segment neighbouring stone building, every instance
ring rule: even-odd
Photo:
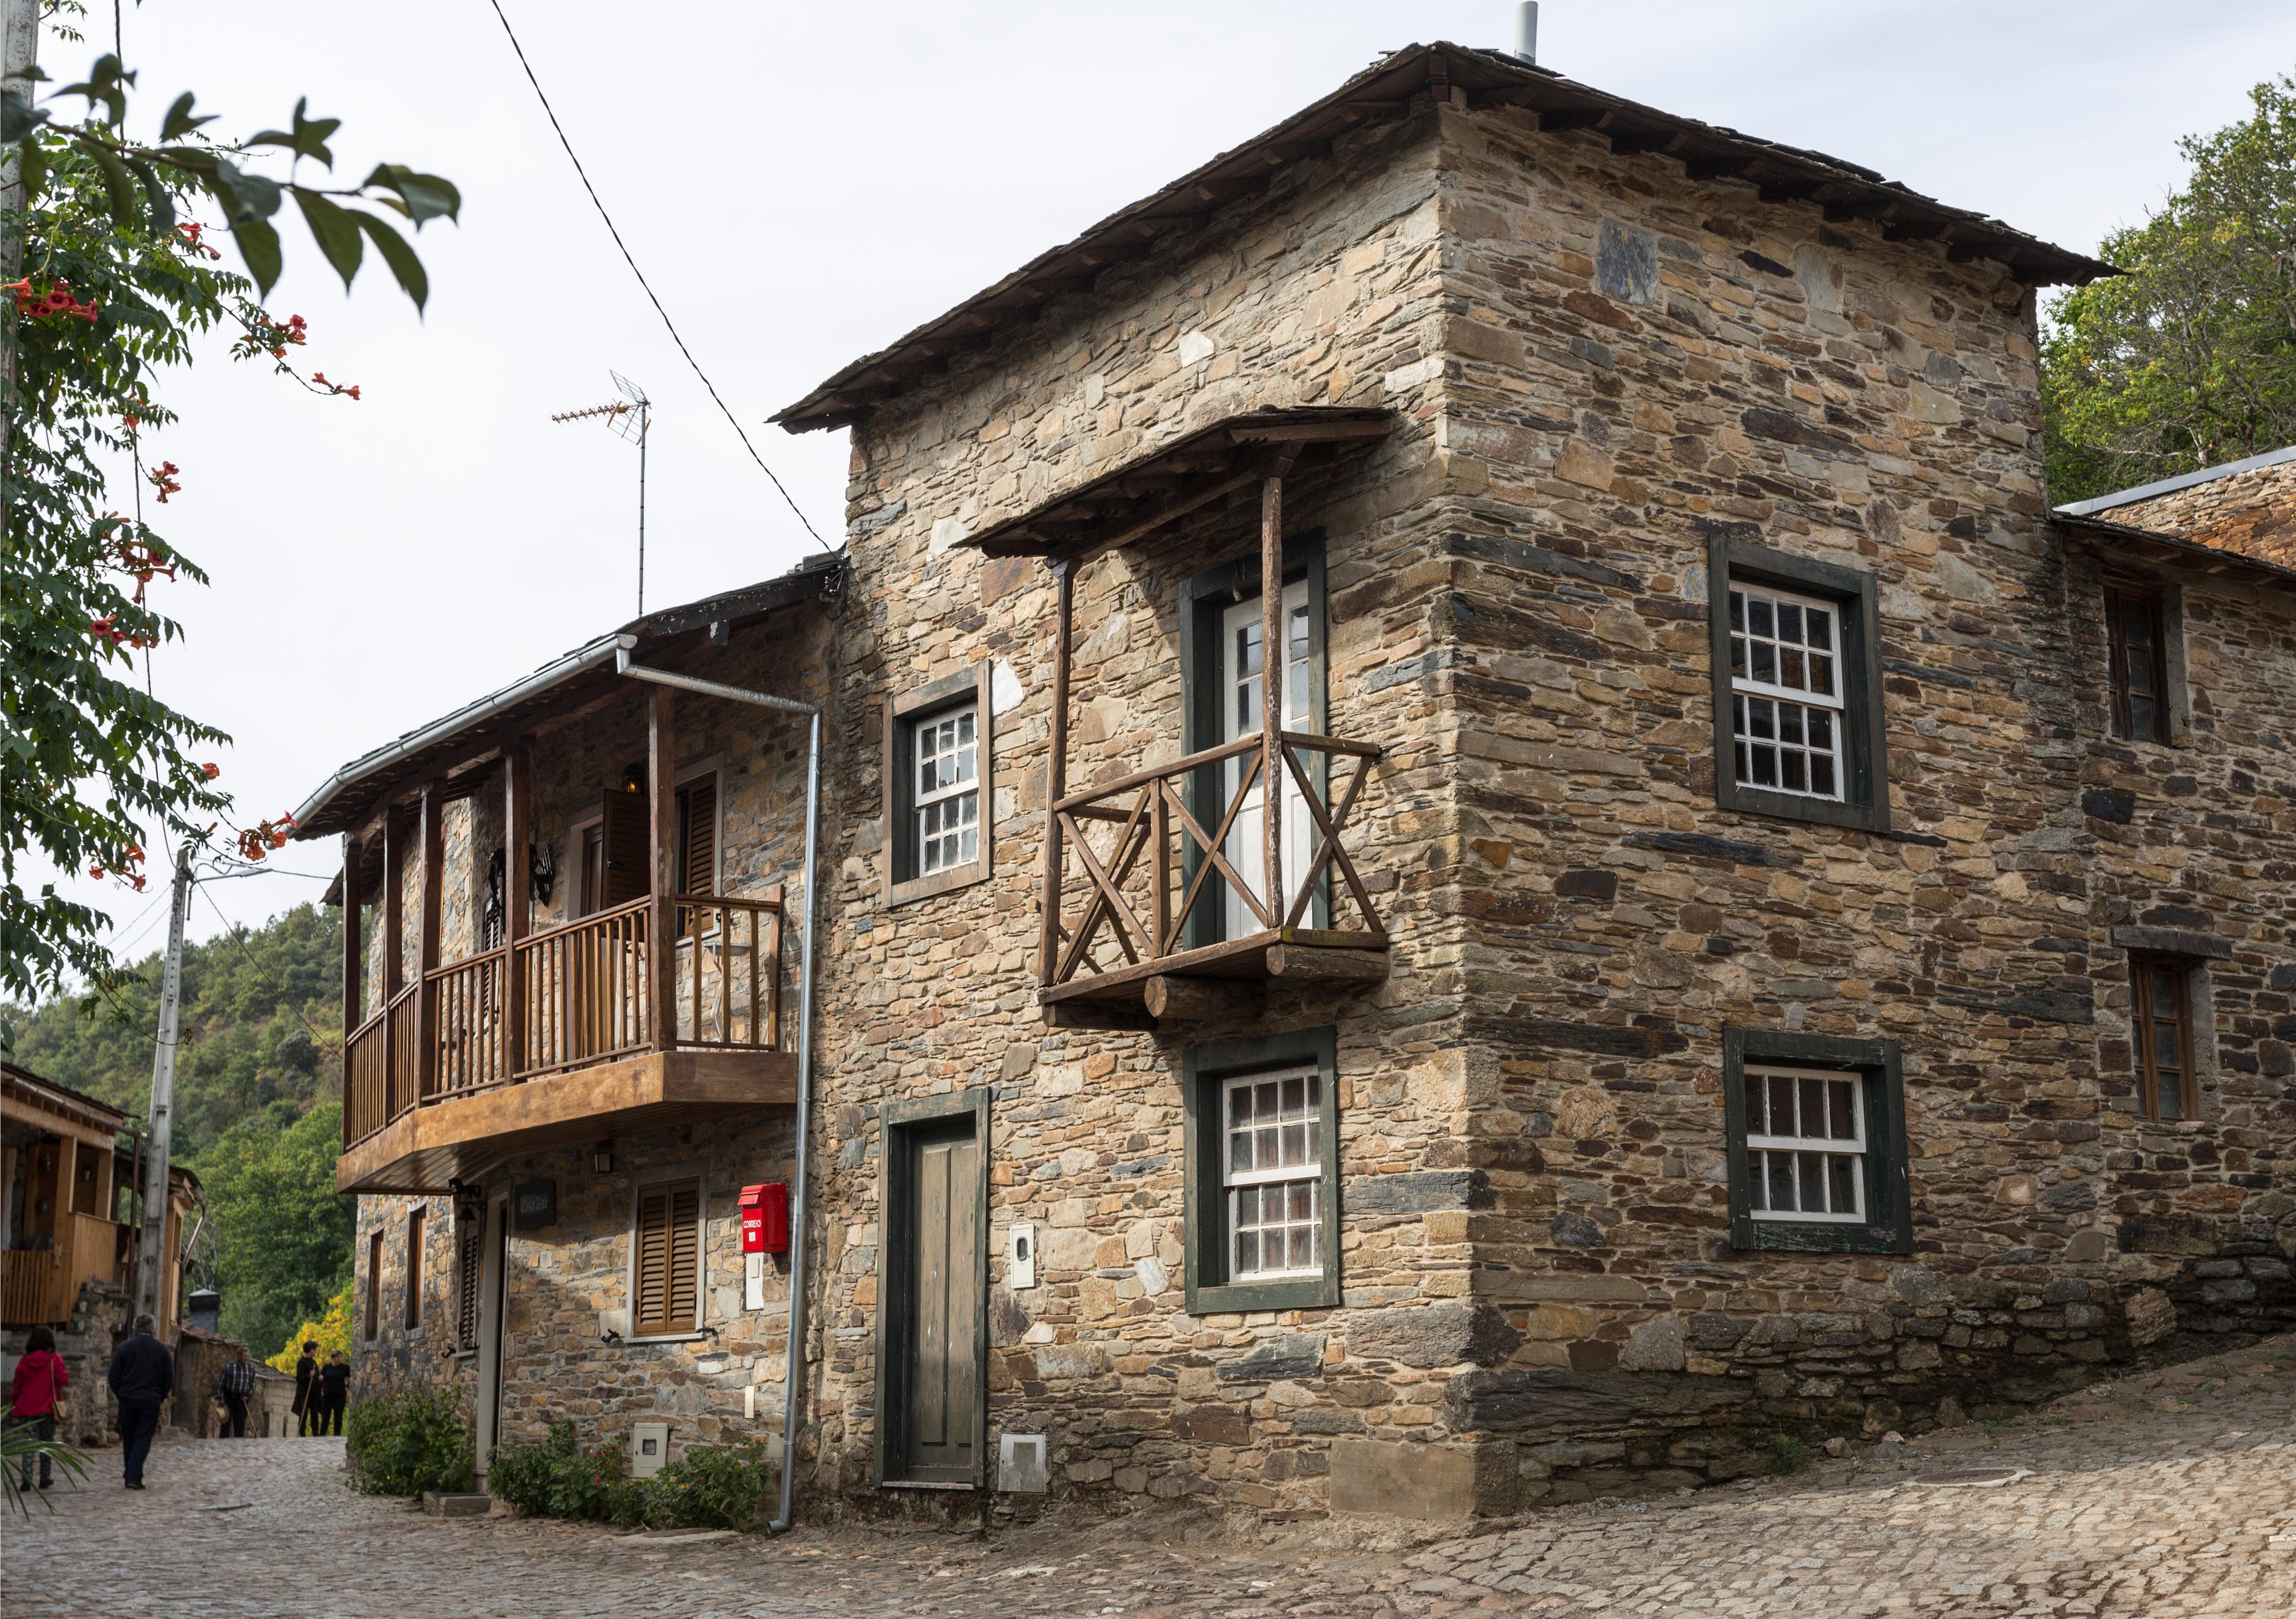
[[[345,968],[369,993],[341,1184],[361,1191],[367,1377],[472,1378],[483,1441],[571,1418],[591,1440],[666,1421],[668,1446],[779,1427],[791,1284],[738,1253],[740,1189],[800,1179],[799,1486],[809,1500],[959,1512],[1181,1497],[1278,1517],[1363,1510],[1452,1516],[1742,1475],[1779,1432],[1878,1436],[2292,1321],[2296,1240],[2296,567],[2165,503],[2051,513],[2041,469],[2034,290],[2108,270],[1862,169],[1635,105],[1495,53],[1416,45],[827,382],[777,420],[853,431],[848,547],[833,565],[629,627],[623,660],[719,684],[640,734],[636,685],[582,653],[347,769],[303,814],[306,834],[347,830],[383,947]],[[700,932],[676,965],[598,935],[596,889],[549,897],[531,872],[608,869],[625,797],[639,803],[654,883],[619,901],[663,937],[693,895],[754,896],[778,880],[820,936],[810,1074],[753,1031],[742,1074],[668,1093],[725,981]],[[678,1007],[682,1035],[541,1049],[548,972],[580,969]],[[537,829],[521,933],[591,942],[503,981],[480,855]],[[801,732],[724,695],[730,686],[798,697],[824,711],[818,900],[800,900]],[[686,770],[716,757],[726,870],[697,881]],[[664,1326],[646,1276],[678,1278],[695,1311]]]

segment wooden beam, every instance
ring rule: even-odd
[[[1280,467],[1263,481],[1261,503],[1262,669],[1261,731],[1265,761],[1261,774],[1264,861],[1262,876],[1267,914],[1271,920],[1281,916],[1285,909],[1283,879],[1283,774],[1278,766],[1282,756],[1283,704],[1286,674],[1283,633],[1283,477],[1285,467]]]
[[[1567,109],[1538,111],[1538,126],[1541,133],[1556,133],[1603,128],[1612,117],[1611,111],[1604,109]]]
[[[441,964],[443,915],[443,816],[446,800],[445,783],[434,780],[424,785],[420,801],[422,882],[418,943],[419,989],[416,999],[417,1056],[416,1067],[417,1096],[425,1098],[436,1093],[438,1048],[435,998],[428,980]]]
[[[656,1050],[669,1050],[676,1038],[676,954],[671,896],[679,891],[676,870],[675,777],[676,774],[676,691],[668,686],[648,686],[648,764],[651,901],[648,939],[649,996],[652,1043]]]
[[[1341,982],[1368,982],[1386,980],[1390,971],[1389,953],[1382,949],[1329,949],[1293,944],[1275,944],[1267,949],[1267,970],[1271,978]]]
[[[1264,988],[1257,982],[1160,975],[1147,980],[1144,987],[1144,1004],[1151,1015],[1160,1021],[1206,1021],[1232,1016],[1251,1016],[1265,1010]]]
[[[522,748],[506,753],[504,762],[504,1006],[501,1013],[504,1031],[503,1072],[514,1074],[526,1065],[526,1004],[523,960],[518,946],[527,934],[530,920],[530,754]]]
[[[1044,867],[1042,885],[1038,974],[1041,986],[1054,982],[1061,933],[1062,833],[1054,806],[1065,796],[1065,767],[1071,634],[1074,561],[1063,559],[1053,563],[1055,588],[1050,728],[1046,769]],[[892,838],[895,829],[887,827],[885,836]]]

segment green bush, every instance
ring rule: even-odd
[[[1808,1451],[1800,1438],[1789,1434],[1779,1433],[1769,1435],[1768,1445],[1775,1471],[1783,1475],[1797,1474],[1806,1469],[1809,1464]]]
[[[775,1460],[769,1446],[755,1439],[692,1450],[650,1479],[627,1477],[621,1448],[609,1444],[581,1451],[573,1423],[555,1424],[548,1438],[537,1444],[497,1444],[489,1459],[488,1492],[527,1515],[610,1522],[624,1528],[675,1527],[747,1529],[752,1527]]]
[[[349,1409],[346,1434],[347,1448],[356,1462],[353,1487],[368,1493],[416,1496],[428,1490],[447,1493],[469,1492],[474,1484],[473,1442],[456,1390],[406,1391],[365,1401]]]

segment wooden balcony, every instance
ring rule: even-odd
[[[75,1212],[62,1214],[53,1233],[53,1245],[45,1249],[17,1249],[0,1253],[0,1326],[12,1328],[38,1325],[61,1326],[68,1321],[84,1284],[92,1281],[125,1285],[128,1272],[124,1236],[130,1229],[94,1215]]]
[[[1052,566],[1056,597],[1037,994],[1048,1021],[1057,1025],[1145,1028],[1160,1019],[1252,1013],[1270,979],[1370,983],[1387,977],[1390,938],[1357,866],[1343,843],[1382,748],[1285,723],[1288,678],[1260,677],[1257,715],[1232,717],[1245,735],[1076,793],[1066,791],[1074,585],[1077,570],[1101,552],[1161,537],[1177,522],[1205,520],[1257,496],[1260,648],[1283,648],[1285,479],[1312,456],[1328,465],[1379,444],[1394,419],[1380,409],[1296,407],[1251,412],[1212,424],[972,538],[988,555],[1038,555]]]
[[[641,898],[423,974],[352,1032],[347,1043],[344,1142],[337,1184],[340,1192],[440,1192],[510,1157],[795,1100],[796,1058],[780,1048],[782,907],[778,895],[756,900],[703,894]],[[655,928],[665,915],[672,923],[667,955],[655,950]]]

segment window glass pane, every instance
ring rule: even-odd
[[[1830,758],[1820,755],[1811,759],[1811,780],[1813,793],[1834,798],[1840,796],[1833,760]]]
[[[1773,1075],[1769,1081],[1771,1094],[1771,1135],[1782,1137],[1792,1137],[1800,1133],[1796,1124],[1795,1089],[1792,1078]]]
[[[1829,1176],[1829,1209],[1838,1213],[1854,1213],[1857,1205],[1854,1177],[1857,1159],[1847,1155],[1830,1155],[1827,1159]]]
[[[2154,1060],[2157,1067],[2166,1070],[2174,1070],[2180,1066],[2181,1056],[2178,1031],[2174,1022],[2159,1021],[2152,1023]]]
[[[1289,1188],[1289,1218],[1295,1221],[1307,1221],[1315,1219],[1318,1190],[1318,1183],[1312,1181],[1292,1182]]]
[[[1814,608],[1808,610],[1808,645],[1816,650],[1831,650],[1833,646],[1832,621],[1833,614],[1827,611]]]
[[[1796,689],[1807,689],[1803,653],[1799,648],[1782,648],[1780,653],[1781,684]]]
[[[1807,793],[1806,755],[1799,752],[1788,752],[1781,755],[1781,785],[1788,792]]]
[[[1743,677],[1747,671],[1747,643],[1743,636],[1733,636],[1730,640],[1730,659],[1731,671],[1734,676]]]
[[[1749,1153],[1748,1168],[1750,1182],[1750,1207],[1757,1212],[1767,1209],[1767,1180],[1765,1162],[1766,1155],[1759,1151]]]
[[[1242,1229],[1241,1222],[1234,1235],[1234,1274],[1242,1277],[1256,1273],[1260,1270],[1259,1236],[1258,1230]]]
[[[1286,1118],[1297,1118],[1303,1111],[1305,1086],[1304,1077],[1293,1077],[1282,1081],[1282,1097],[1283,1116]]]
[[[1796,1199],[1792,1155],[1782,1153],[1767,1154],[1768,1175],[1768,1207],[1775,1212],[1793,1212],[1800,1206]]]
[[[1779,736],[1781,740],[1797,746],[1803,745],[1805,740],[1803,722],[1804,716],[1808,711],[1799,705],[1791,703],[1777,703]]]
[[[1853,1082],[1846,1081],[1829,1081],[1831,1135],[1836,1139],[1854,1139],[1857,1135]]]
[[[2178,1001],[2177,974],[2168,970],[2154,968],[2148,974],[2151,982],[2152,1012],[2156,1018],[2175,1020],[2178,1013]]]
[[[1825,1182],[1825,1155],[1813,1153],[1798,1154],[1803,1212],[1829,1212]]]
[[[1749,699],[1745,703],[1750,724],[1748,735],[1757,739],[1770,740],[1776,736],[1776,703],[1768,700]]]
[[[1747,1116],[1747,1131],[1751,1136],[1763,1136],[1772,1134],[1767,1125],[1767,1085],[1764,1080],[1758,1076],[1748,1079],[1744,1086]]]
[[[1803,640],[1802,620],[1803,610],[1800,604],[1782,603],[1777,606],[1777,638],[1782,642],[1799,645]]]
[[[1746,605],[1743,592],[1734,589],[1728,593],[1728,612],[1730,628],[1734,632],[1742,633],[1746,628]]]
[[[1772,642],[1758,640],[1751,643],[1751,676],[1754,680],[1767,684],[1776,684],[1775,646]]]
[[[1289,1250],[1288,1269],[1304,1270],[1314,1264],[1315,1227],[1307,1225],[1294,1225],[1289,1229]]]
[[[2162,1121],[2179,1121],[2183,1115],[2181,1075],[2173,1070],[2163,1070],[2157,1077],[2156,1113]]]
[[[1808,1137],[1823,1138],[1828,1134],[1825,1122],[1826,1085],[1824,1081],[1807,1077],[1799,1081],[1800,1108],[1799,1134]]]
[[[1769,599],[1753,596],[1747,602],[1749,629],[1753,635],[1765,637],[1775,637],[1774,604]]]
[[[1808,689],[1816,694],[1831,696],[1836,694],[1833,674],[1834,663],[1831,657],[1813,655],[1808,659],[1810,676]]]

